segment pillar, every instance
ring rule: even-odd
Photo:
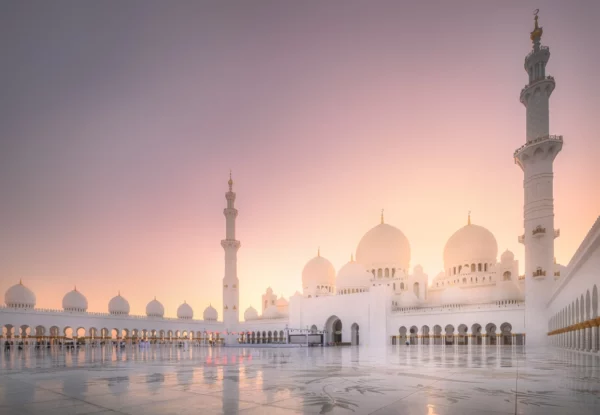
[[[594,352],[598,352],[598,325],[594,322],[595,325],[592,325],[591,330],[592,341],[591,342],[591,351]]]

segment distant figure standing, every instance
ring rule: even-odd
[[[407,345],[405,346],[409,346],[410,344],[411,343],[407,340],[405,344]]]

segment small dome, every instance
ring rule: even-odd
[[[35,307],[36,303],[36,297],[34,293],[28,288],[23,285],[21,281],[20,283],[11,287],[6,291],[5,296],[5,302],[6,306],[16,308],[27,308],[31,309]]]
[[[280,312],[278,311],[277,307],[276,307],[272,305],[268,307],[267,308],[263,313],[262,318],[265,319],[273,319],[280,318],[281,316]]]
[[[443,290],[441,297],[441,302],[443,305],[464,304],[468,304],[471,302],[465,290],[459,286],[451,286]]]
[[[504,251],[501,256],[501,260],[502,262],[506,262],[513,261],[514,259],[514,254],[510,251],[508,249]]]
[[[354,261],[350,261],[343,266],[338,272],[336,283],[336,289],[339,294],[342,290],[351,289],[368,289],[370,285],[370,280],[372,276],[362,264]]]
[[[203,315],[203,319],[207,321],[216,321],[218,318],[218,313],[216,309],[211,306],[213,305],[209,305],[204,311]]]
[[[287,307],[288,305],[288,301],[282,296],[276,300],[276,304],[274,304],[278,307]]]
[[[398,302],[400,307],[416,307],[420,305],[421,303],[420,299],[416,296],[414,292],[413,292],[409,290],[403,292],[399,295],[399,299]]]
[[[130,311],[130,306],[127,300],[123,297],[119,294],[111,299],[108,306],[110,314],[121,315],[128,315]]]
[[[193,310],[191,306],[184,301],[184,303],[179,306],[177,310],[177,317],[180,319],[192,319],[193,317]]]
[[[442,271],[440,272],[435,276],[437,277],[434,277],[434,281],[442,279],[445,277],[445,272]]]
[[[414,267],[413,274],[415,275],[419,275],[423,274],[423,267],[421,265],[417,265]]]
[[[258,319],[258,315],[257,310],[250,306],[244,313],[244,320],[247,321],[254,320]]]
[[[326,286],[333,287],[335,284],[335,270],[331,262],[322,256],[319,255],[308,261],[302,272],[302,282],[304,289],[316,289],[317,286]]]
[[[88,307],[88,302],[85,296],[81,293],[75,289],[69,292],[63,297],[62,306],[65,311],[78,312],[86,312]]]
[[[370,230],[363,236],[358,245],[356,252],[356,260],[368,269],[389,268],[400,268],[405,270],[409,269],[411,251],[409,242],[405,235],[397,228],[387,224],[381,223]]]
[[[523,295],[521,291],[515,282],[509,280],[507,281],[498,281],[492,293],[492,301],[518,300],[521,300]]]
[[[152,317],[158,317],[162,318],[164,315],[164,306],[155,298],[147,304],[146,311],[147,316]]]
[[[444,267],[446,271],[452,268],[467,264],[489,263],[488,264],[496,263],[498,249],[496,240],[493,234],[488,230],[482,226],[474,225],[469,223],[454,233],[447,242],[444,249]]]

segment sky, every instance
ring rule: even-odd
[[[443,269],[443,247],[450,236],[467,222],[467,215],[496,235],[500,253],[509,248],[521,262],[525,252],[516,239],[522,233],[523,173],[514,162],[513,151],[525,142],[525,109],[519,102],[519,92],[528,80],[522,61],[531,48],[532,13],[537,7],[544,32],[542,42],[552,50],[546,73],[555,77],[557,85],[550,102],[550,133],[564,135],[564,145],[554,164],[555,226],[562,231],[555,248],[558,263],[567,264],[600,212],[600,143],[596,121],[600,104],[600,48],[600,1],[435,1],[413,2],[145,1],[63,2],[3,2],[0,15],[0,92],[0,293],[21,280],[37,294],[37,308],[60,308],[63,295],[75,286],[88,297],[90,311],[106,312],[109,299],[119,292],[129,300],[132,314],[144,314],[146,304],[155,297],[164,304],[167,316],[175,316],[177,308],[185,299],[199,318],[209,303],[221,310],[224,255],[219,241],[225,236],[224,202],[230,168],[237,197],[238,276],[240,281],[240,315],[249,304],[257,308],[267,286],[286,297],[301,289],[302,266],[320,251],[338,269],[349,260],[363,234],[379,223],[380,210],[385,208],[385,221],[401,229],[411,243],[411,268],[420,263],[431,279]]]

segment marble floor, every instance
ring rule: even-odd
[[[122,352],[113,349],[49,350],[25,350],[0,353],[0,414],[237,414],[429,414],[545,414],[600,414],[600,357],[557,349],[525,350],[520,347],[465,347],[391,346],[386,349],[359,347],[274,349],[216,348],[200,347],[187,350],[166,346],[154,346],[147,350],[130,349]]]

